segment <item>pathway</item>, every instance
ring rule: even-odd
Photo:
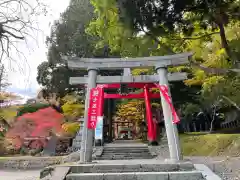
[[[186,159],[190,159],[193,163],[201,163],[207,165],[211,170],[217,174],[224,180],[240,180],[240,157],[233,157],[229,158],[225,157],[186,157]]]
[[[224,180],[240,180],[240,157],[201,157],[194,156],[190,157],[185,157],[183,158],[189,160],[195,164],[203,164],[207,165],[210,169],[218,175]],[[158,153],[158,157],[155,158],[159,160],[169,158],[169,154],[167,142],[166,141],[163,145],[161,142],[161,145],[156,147],[151,147],[154,148]]]
[[[35,180],[39,179],[40,171],[41,170],[0,170],[0,180]]]

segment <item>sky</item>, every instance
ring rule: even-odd
[[[49,6],[49,11],[46,16],[42,15],[37,19],[38,23],[38,26],[40,30],[31,32],[31,34],[34,38],[27,37],[26,42],[21,42],[18,46],[19,51],[23,53],[24,55],[17,56],[14,52],[14,54],[16,61],[9,63],[9,60],[6,64],[7,78],[9,83],[13,84],[7,88],[7,91],[15,93],[23,96],[26,98],[35,97],[40,88],[36,80],[37,72],[37,66],[44,61],[48,61],[47,60],[46,52],[47,54],[47,48],[45,43],[46,37],[50,34],[51,26],[54,20],[59,19],[60,13],[64,11],[69,4],[69,0],[44,0]]]

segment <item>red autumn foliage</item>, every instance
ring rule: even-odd
[[[24,139],[35,139],[29,144],[30,148],[38,148],[46,146],[47,138],[51,135],[51,131],[52,132],[59,134],[63,132],[61,125],[62,125],[64,116],[51,107],[47,108],[41,109],[33,113],[27,113],[17,118],[17,119],[13,127],[7,132],[6,137],[7,139],[11,139],[15,147],[19,149],[23,144],[24,143]]]

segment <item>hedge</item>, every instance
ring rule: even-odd
[[[18,110],[17,117],[20,116],[21,116],[26,113],[32,113],[38,111],[40,109],[46,108],[52,106],[49,104],[42,104],[38,103],[40,104],[28,104],[23,106]]]

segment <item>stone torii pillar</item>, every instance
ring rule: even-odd
[[[165,125],[166,131],[167,136],[168,140],[169,151],[171,160],[178,160],[182,159],[181,151],[180,149],[179,138],[177,129],[176,124],[173,124],[171,110],[168,104],[162,94],[161,95],[161,101],[164,118]],[[168,92],[170,96],[170,90],[168,81],[167,76],[167,69],[163,67],[156,67],[157,72],[159,76],[159,85],[164,85],[168,87],[169,92]]]
[[[90,129],[87,128],[88,115],[89,103],[89,99],[90,91],[91,89],[96,87],[96,82],[98,71],[98,69],[96,68],[89,68],[88,71],[88,79],[86,97],[85,101],[84,120],[84,125],[82,137],[80,155],[80,162],[91,162],[92,160],[92,151],[94,134],[94,130]]]
[[[186,79],[186,74],[183,73],[167,74],[167,67],[172,66],[183,65],[188,63],[188,59],[192,56],[192,53],[183,53],[181,54],[172,55],[166,56],[154,56],[150,57],[130,58],[125,59],[123,58],[104,58],[102,59],[86,58],[68,57],[63,59],[68,61],[69,68],[74,69],[88,69],[88,78],[82,77],[74,77],[70,78],[70,84],[88,84],[88,88],[86,97],[85,102],[85,114],[84,112],[85,119],[83,131],[81,152],[80,154],[82,162],[91,162],[92,158],[92,151],[94,132],[87,129],[87,125],[89,97],[89,89],[96,87],[96,83],[102,84],[125,83],[158,83],[161,85],[168,85],[168,80],[182,80]],[[170,160],[177,161],[181,160],[181,154],[180,150],[178,133],[175,125],[173,124],[171,111],[167,103],[161,94],[161,100],[167,136],[170,155]],[[97,76],[97,69],[110,69],[117,70],[115,69],[134,68],[147,68],[152,67],[156,69],[158,73],[158,76],[152,75],[128,76]]]

